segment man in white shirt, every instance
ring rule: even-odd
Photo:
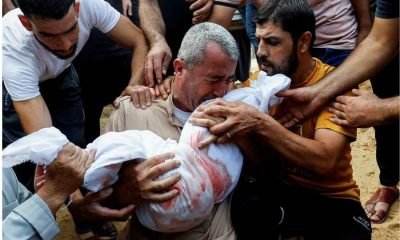
[[[72,142],[81,147],[85,145],[83,137],[83,126],[84,116],[80,94],[79,79],[71,63],[78,54],[88,39],[91,28],[96,27],[121,44],[134,50],[134,55],[132,59],[132,75],[129,85],[139,84],[143,77],[143,63],[147,50],[145,39],[140,29],[134,26],[131,21],[103,1],[97,0],[83,0],[75,3],[74,0],[62,1],[43,0],[39,1],[21,0],[17,2],[20,7],[7,13],[3,18],[3,148],[26,134],[36,131],[44,127],[54,126],[61,130],[68,138]],[[32,171],[25,176],[33,177]]]
[[[88,39],[91,30],[94,26],[119,43],[133,50],[132,65],[132,74],[128,87],[138,84],[142,81],[143,76],[144,60],[148,50],[144,36],[141,31],[126,17],[122,15],[107,3],[100,0],[81,0],[76,2],[72,0],[57,1],[51,0],[18,0],[18,8],[7,13],[3,18],[3,78],[3,148],[23,136],[45,127],[54,126],[64,133],[70,141],[81,147],[85,146],[83,135],[84,114],[81,100],[79,79],[71,63],[81,50]],[[100,199],[94,201],[84,198],[74,199],[72,206],[79,207],[80,213],[94,205],[109,195],[99,192]],[[19,180],[24,184],[31,183],[34,175],[34,168],[29,166],[16,171],[17,176],[27,178]],[[105,218],[114,219],[116,214],[106,214],[100,209],[86,217],[90,219],[97,219],[96,214],[104,214]]]

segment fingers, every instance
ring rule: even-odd
[[[96,209],[98,213],[99,217],[103,219],[104,222],[104,220],[111,221],[124,221],[128,219],[132,213],[135,207],[135,206],[131,204],[126,207],[119,209],[113,209],[101,206],[101,205]]]
[[[128,9],[128,12],[127,12],[129,16],[132,16],[132,6],[131,2],[129,2],[128,7],[127,11]]]
[[[92,164],[93,163],[95,159],[96,151],[97,150],[93,149],[89,152],[89,156],[88,158],[85,162],[85,170],[89,169]]]
[[[277,121],[286,128],[290,128],[294,126],[300,122],[300,119],[299,119],[295,117],[290,113],[286,112],[288,113],[283,114],[279,116],[277,116]]]
[[[193,14],[193,17],[192,22],[195,24],[206,21],[209,17],[211,13],[213,2],[211,1],[204,1],[199,0],[197,1],[191,5],[191,10],[195,10]],[[200,5],[203,4],[204,4],[203,6]],[[205,2],[205,4],[204,3],[202,2]]]
[[[287,89],[289,90],[284,90],[277,93],[276,92],[276,96],[281,97],[290,97],[295,93],[297,92],[295,90],[297,89]]]
[[[181,175],[177,173],[164,179],[153,181],[148,186],[147,185],[148,189],[144,189],[142,190],[146,191],[144,198],[150,200],[148,196],[148,194],[157,192],[158,193],[163,193],[167,191],[171,191],[171,187],[175,184],[180,180],[181,176]]]
[[[162,175],[167,172],[180,166],[180,164],[181,164],[179,160],[167,160],[164,162],[159,164],[152,167],[148,170],[148,177],[152,179],[154,179]]]
[[[336,115],[333,115],[329,120],[334,123],[338,125],[340,125],[346,127],[354,127],[347,121],[349,120],[343,119],[338,118]]]
[[[37,176],[37,177],[45,175],[45,166],[43,165],[36,165],[35,172],[35,176]]]
[[[151,87],[155,86],[154,85],[153,70],[154,72],[153,65],[153,59],[150,57],[148,57],[145,62],[145,78],[146,86]]]
[[[76,147],[73,143],[69,142],[65,145],[64,145],[59,153],[59,155],[64,154],[67,156],[72,156],[75,151],[76,151]]]
[[[169,200],[175,197],[179,194],[179,191],[177,189],[173,189],[167,192],[161,193],[149,193],[146,199],[152,201],[160,202]]]
[[[154,89],[144,86],[137,85],[135,86],[128,86],[126,90],[127,94],[129,94],[131,97],[133,103],[136,108],[140,108],[144,109],[151,105],[152,101],[155,97]]]
[[[157,87],[159,91],[159,94],[165,101],[168,97],[168,95],[164,87],[163,83],[158,85],[157,86]]]
[[[210,135],[210,136],[202,141],[198,144],[199,149],[203,149],[207,147],[211,144],[217,141],[218,137],[219,136],[214,135]]]
[[[159,92],[159,95],[165,100],[167,99],[169,94],[170,94],[171,89],[171,85],[174,78],[173,76],[168,76],[162,83],[157,85],[157,88]]]
[[[158,84],[162,83],[163,77],[163,72],[162,59],[161,59],[158,61],[153,60],[153,63],[154,73],[156,77],[157,82]]]
[[[169,152],[170,153],[166,153],[154,156],[138,164],[136,168],[137,168],[137,172],[142,172],[146,169],[150,168],[164,162],[168,159],[172,159],[175,155],[174,154]]]
[[[371,92],[365,89],[352,89],[352,93],[356,96],[361,96],[371,94]]]
[[[300,119],[298,119],[294,117],[295,118],[293,118],[290,120],[284,123],[283,126],[286,128],[290,128],[296,125],[300,122]]]
[[[166,54],[163,59],[162,64],[162,72],[165,77],[167,74],[167,70],[170,63],[172,59],[172,55]]]
[[[109,187],[110,188],[107,188],[95,193],[93,192],[88,193],[85,197],[86,198],[88,202],[98,202],[105,199],[111,195],[113,191],[113,189]]]

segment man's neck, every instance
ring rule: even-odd
[[[299,64],[297,69],[293,75],[291,76],[292,84],[293,85],[298,85],[307,80],[314,70],[316,65],[316,61],[310,56],[308,57],[307,57],[305,61],[299,61]]]

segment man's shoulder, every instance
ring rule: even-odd
[[[168,111],[168,103],[164,100],[160,98],[155,100],[153,100],[151,105],[144,108],[136,107],[133,102],[131,97],[129,96],[124,96],[120,101],[120,106],[121,107],[116,110],[117,111],[123,112],[125,116],[129,115],[144,116],[152,116],[163,115],[167,113]]]

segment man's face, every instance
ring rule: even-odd
[[[259,45],[257,55],[260,61],[261,69],[268,73],[268,75],[272,75],[280,73],[290,76],[295,72],[298,66],[297,49],[296,45],[294,44],[291,36],[289,32],[283,31],[279,26],[272,23],[268,22],[261,25],[257,24],[256,32],[256,36],[259,41]]]
[[[196,66],[191,69],[183,68],[182,73],[183,80],[179,87],[181,88],[178,101],[183,105],[184,105],[185,111],[194,111],[202,102],[219,97],[223,97],[233,86],[232,82],[234,81],[235,70],[237,62],[228,57],[224,51],[214,42],[209,42],[206,47],[206,56],[203,64]]]
[[[30,20],[32,27],[32,31],[39,42],[48,50],[61,59],[65,59],[73,56],[76,51],[79,31],[78,20],[78,13],[77,8],[72,5],[67,14],[63,18],[58,20],[54,19],[44,19],[33,16]]]

